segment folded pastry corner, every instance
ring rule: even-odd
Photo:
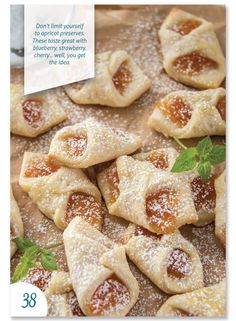
[[[163,23],[159,31],[159,35],[162,51],[164,68],[168,75],[175,80],[199,89],[217,88],[225,78],[225,59],[215,33],[213,24],[201,18],[179,9],[173,9],[169,14]]]
[[[226,245],[226,171],[224,171],[215,181],[216,200],[215,215],[215,233],[217,237],[225,247]]]
[[[120,317],[125,316],[136,302],[138,297],[139,291],[138,283],[131,272],[126,258],[124,246],[119,246],[89,224],[76,216],[70,223],[63,234],[66,255],[70,274],[70,278],[80,306],[84,314],[88,316],[99,316]]]
[[[206,136],[209,135],[225,135],[226,127],[226,93],[224,88],[218,88],[198,92],[194,91],[175,91],[167,95],[157,103],[151,115],[148,120],[148,125],[157,131],[162,133],[168,137],[186,138]]]
[[[113,52],[110,51],[97,54],[96,57],[95,67],[96,69],[95,74],[96,74],[95,78],[86,81],[80,82],[65,86],[65,90],[69,97],[77,104],[93,104],[104,105],[112,107],[127,107],[134,101],[141,96],[144,92],[150,88],[151,82],[138,66],[130,55],[125,50],[118,50]]]
[[[141,226],[152,232],[159,234],[171,233],[184,224],[190,224],[196,222],[198,217],[195,209],[191,193],[190,186],[186,178],[164,171],[158,170],[151,162],[136,160],[128,156],[121,156],[108,168],[104,170],[97,175],[98,184],[110,214],[122,217],[127,220],[133,223]]]
[[[179,316],[184,317],[225,317],[226,310],[225,295],[226,291],[226,287],[225,280],[222,280],[221,282],[212,286],[206,287],[187,293],[179,295],[175,295],[171,297],[162,305],[157,314],[157,317],[175,317]]]
[[[158,235],[147,230],[139,226],[135,226],[132,234],[126,244],[126,251],[128,256],[139,269],[158,287],[164,292],[172,294],[189,292],[197,289],[203,287],[203,269],[198,252],[194,246],[189,241],[184,238],[178,230],[170,234]],[[130,225],[127,229],[131,230]]]
[[[96,119],[90,118],[82,122],[74,125],[65,127],[58,131],[52,140],[49,152],[49,156],[55,159],[64,165],[76,168],[86,168],[93,165],[117,158],[118,156],[132,153],[141,146],[141,138],[132,133],[129,133],[119,129],[115,129],[95,120]]]
[[[22,84],[11,84],[11,132],[18,135],[29,137],[36,137],[41,134],[47,131],[52,127],[64,121],[67,117],[66,113],[60,105],[55,94],[50,91],[47,91],[24,96]]]
[[[11,245],[11,257],[14,255],[17,249],[16,244],[11,240],[14,239],[16,237],[23,237],[24,233],[24,228],[19,208],[13,194],[12,189],[11,187],[10,190],[10,225]]]
[[[102,227],[104,213],[101,202],[101,195],[98,189],[89,179],[81,169],[74,169],[61,166],[47,155],[38,153],[25,152],[20,173],[19,183],[23,190],[28,193],[33,202],[36,203],[41,212],[45,214],[48,218],[53,219],[57,227],[63,230],[75,216],[80,216],[100,230]]]

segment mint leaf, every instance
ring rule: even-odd
[[[16,245],[18,250],[22,253],[24,253],[29,247],[34,246],[34,243],[29,240],[25,238],[19,237],[17,237],[12,240]]]
[[[41,264],[43,268],[50,271],[57,270],[57,264],[55,256],[49,251],[47,250],[42,250],[40,258],[41,258]]]
[[[204,162],[200,162],[197,168],[197,170],[201,177],[206,180],[207,179],[208,179],[211,173],[211,163],[208,161]]]
[[[192,170],[197,164],[196,156],[198,155],[197,151],[195,147],[194,147],[183,150],[181,153],[176,159],[176,160],[171,170],[171,172],[179,172]]]
[[[207,160],[208,156],[211,151],[213,147],[213,146],[210,136],[206,137],[202,140],[196,145],[196,148],[201,160]]]
[[[225,161],[226,157],[226,146],[224,145],[213,145],[213,147],[209,155],[209,161],[213,164],[218,164],[224,161]]]
[[[14,272],[12,279],[13,283],[14,283],[20,280],[27,275],[29,269],[36,266],[36,257],[40,250],[40,249],[38,246],[34,245],[26,249],[24,254],[21,258],[20,262],[17,266]]]

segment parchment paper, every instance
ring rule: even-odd
[[[96,52],[102,52],[107,50],[124,49],[130,53],[138,64],[152,81],[152,88],[128,108],[113,108],[97,106],[83,106],[72,103],[61,87],[53,90],[55,94],[68,114],[68,119],[48,132],[34,139],[30,139],[12,135],[11,140],[11,179],[14,195],[20,208],[25,230],[25,237],[29,238],[38,244],[45,245],[57,243],[62,240],[62,232],[55,226],[53,222],[44,216],[31,201],[27,194],[23,192],[18,183],[18,179],[23,153],[29,151],[48,153],[50,142],[56,131],[61,127],[81,121],[91,116],[115,127],[125,129],[140,135],[143,141],[142,151],[147,151],[153,148],[171,146],[179,148],[171,139],[167,139],[162,135],[148,128],[147,120],[153,109],[152,105],[161,98],[172,91],[180,89],[193,90],[170,79],[163,70],[158,31],[163,20],[173,6],[144,6],[96,6]],[[182,235],[190,240],[199,251],[204,270],[204,277],[205,285],[215,284],[225,277],[225,256],[224,249],[214,235],[214,222],[204,227],[200,228],[189,225],[181,228]],[[169,296],[152,284],[134,265],[130,263],[131,268],[140,285],[140,293],[138,301],[130,312],[129,316],[155,316],[160,306]],[[225,8],[221,6],[175,6],[202,17],[214,23],[215,30],[223,50],[225,46]],[[111,238],[117,240],[128,224],[123,220],[106,214],[103,232]],[[66,261],[63,246],[54,249],[61,269],[67,270]],[[11,81],[16,83],[23,82],[23,71],[19,69],[11,69]],[[19,259],[17,253],[12,260],[12,272]],[[197,139],[184,141],[189,146],[196,143]],[[222,142],[222,138],[216,137],[215,140]]]

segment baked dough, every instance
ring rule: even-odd
[[[11,84],[11,132],[18,135],[29,137],[36,137],[41,134],[47,131],[52,127],[56,125],[65,120],[67,116],[65,112],[57,100],[56,94],[51,91],[46,91],[25,96],[23,92],[23,84]]]
[[[219,283],[212,286],[206,287],[187,293],[170,297],[161,307],[157,313],[157,317],[173,317],[177,316],[188,317],[225,317],[225,313],[226,305],[225,298],[226,288],[225,279]]]
[[[157,170],[155,166],[147,161],[143,161],[135,160],[131,157],[127,156],[121,156],[108,168],[99,173],[97,177],[98,184],[110,214],[122,217],[127,220],[158,234],[171,233],[184,224],[188,224],[196,222],[197,216],[193,202],[189,183],[185,176],[180,176],[164,171]]]
[[[176,91],[169,94],[156,104],[152,114],[151,115],[148,120],[148,125],[157,131],[162,133],[167,137],[187,138],[211,135],[225,135],[226,125],[225,119],[226,115],[226,102],[225,97],[226,93],[224,88],[220,88],[216,89],[211,89],[199,92],[193,91]]]
[[[138,226],[134,226],[134,231],[126,245],[126,252],[133,263],[158,287],[164,292],[173,294],[189,292],[204,286],[203,279],[203,268],[196,248],[187,240],[182,236],[178,230],[171,234],[157,235],[148,231],[143,228]]]
[[[215,172],[213,168],[213,174],[206,180],[200,177],[198,173],[195,171],[188,173],[187,175],[190,183],[193,200],[198,217],[198,221],[193,224],[199,226],[203,226],[208,224],[214,221],[215,217],[216,198],[215,181]]]
[[[89,179],[81,169],[73,169],[61,166],[56,163],[48,157],[48,155],[37,153],[26,152],[23,159],[19,181],[19,183],[23,190],[28,193],[33,202],[37,204],[38,207],[48,218],[53,219],[57,227],[63,230],[73,218],[78,215],[80,216],[95,226],[96,228],[101,229],[103,222],[103,209],[101,203],[101,195],[98,189]]]
[[[137,65],[129,54],[123,50],[119,50],[112,52],[110,51],[102,53],[96,55],[96,69],[95,71],[96,77],[90,80],[80,82],[69,85],[64,88],[69,97],[77,104],[93,104],[104,105],[112,107],[127,107],[134,101],[141,96],[144,92],[150,88],[151,84],[150,80],[148,78]]]
[[[24,229],[22,220],[19,208],[13,194],[12,189],[11,187],[10,189],[10,207],[11,211],[10,222],[11,240],[12,239],[18,236],[21,237],[23,237],[24,233]],[[14,255],[17,249],[16,245],[12,240],[11,242],[11,257]]]
[[[126,315],[135,303],[137,301],[139,290],[138,284],[131,272],[126,258],[124,246],[119,246],[115,244],[104,235],[85,221],[76,216],[70,223],[63,234],[65,249],[70,276],[73,287],[78,299],[79,304],[84,314],[90,316],[98,316],[121,317]]]
[[[225,78],[225,59],[215,33],[213,25],[207,21],[203,19],[179,9],[172,9],[160,28],[159,33],[163,57],[163,62],[164,68],[168,75],[175,80],[199,89],[217,88]]]
[[[224,171],[215,181],[216,198],[215,217],[215,233],[219,240],[226,246],[226,172]]]
[[[141,140],[137,135],[123,131],[118,129],[114,129],[106,125],[91,118],[71,126],[65,127],[58,131],[52,141],[50,146],[49,155],[64,165],[69,167],[80,168],[85,168],[103,162],[117,158],[118,156],[131,153],[138,149],[141,145]]]
[[[219,174],[219,169],[215,166],[213,169],[213,173],[208,180],[205,180],[200,177],[197,171],[192,171],[181,173],[174,174],[180,178],[180,180],[182,176],[184,180],[188,179],[191,189],[192,196],[196,211],[198,216],[198,220],[193,224],[197,226],[203,226],[208,224],[215,220],[216,194],[215,187],[214,185],[215,179]],[[154,166],[160,170],[170,171],[176,159],[179,154],[174,148],[162,148],[146,153],[141,153],[133,155],[133,158],[141,160],[145,160],[151,162]]]
[[[133,155],[133,158],[138,160],[151,162],[157,169],[170,171],[174,164],[175,160],[179,153],[173,148],[171,147],[167,147],[169,148],[160,148],[152,150],[148,152],[144,152],[136,154]]]

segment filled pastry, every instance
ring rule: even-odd
[[[212,286],[206,287],[187,293],[170,297],[166,302],[162,305],[157,314],[158,317],[215,317],[224,317],[226,312],[225,309],[226,309],[225,296],[226,288],[225,279],[219,283]]]
[[[192,194],[193,199],[198,218],[197,222],[194,223],[194,225],[199,226],[203,226],[212,222],[215,218],[216,196],[215,184],[215,180],[216,176],[212,173],[208,179],[203,179],[199,174],[195,172],[189,174],[189,178]]]
[[[10,190],[10,233],[11,239],[14,239],[16,237],[23,237],[24,233],[24,229],[22,220],[19,208],[13,194],[12,189],[11,187]],[[11,242],[11,257],[14,255],[17,249],[16,245],[12,240]]]
[[[203,19],[179,9],[172,9],[170,13],[163,23],[159,31],[159,35],[163,57],[163,62],[164,68],[168,75],[175,80],[199,89],[217,88],[225,78],[225,60],[219,43],[212,24]]]
[[[23,85],[19,84],[11,84],[11,132],[18,135],[29,137],[36,137],[41,134],[47,131],[52,127],[58,124],[66,119],[67,117],[66,113],[60,105],[55,94],[50,91],[47,91],[24,96],[23,89]]]
[[[26,152],[23,159],[19,181],[19,183],[23,190],[28,193],[33,202],[36,203],[41,212],[51,219],[53,219],[57,227],[64,229],[73,218],[78,215],[92,224],[97,228],[101,230],[103,222],[103,209],[101,203],[101,195],[98,189],[89,179],[81,169],[73,169],[61,166],[45,154]]]
[[[199,92],[193,91],[176,91],[169,94],[156,104],[154,109],[148,121],[148,125],[157,131],[162,133],[167,137],[187,138],[211,135],[225,135],[226,125],[226,94],[224,88],[219,88],[217,89],[211,89]]]
[[[148,78],[137,65],[131,56],[125,50],[119,50],[112,52],[110,51],[102,53],[96,54],[96,63],[95,78],[65,86],[65,90],[69,97],[77,104],[93,104],[104,105],[112,107],[127,107],[134,101],[141,96],[144,92],[150,88],[151,84],[150,80]]]
[[[132,225],[127,228],[133,230],[126,245],[126,251],[129,257],[138,268],[158,287],[163,291],[171,294],[188,292],[203,287],[203,268],[196,248],[180,234],[178,230],[170,234],[158,235],[136,225]]]
[[[215,181],[216,198],[215,217],[215,233],[219,240],[226,246],[226,172],[224,171]]]
[[[141,146],[141,140],[137,135],[120,130],[115,129],[108,126],[91,118],[71,126],[65,127],[58,131],[51,142],[49,153],[50,157],[55,159],[65,166],[77,168],[86,168],[93,165],[117,158],[119,156],[132,153]]]
[[[46,297],[48,305],[48,316],[53,317],[58,316],[63,317],[84,316],[80,308],[74,291],[73,290],[72,286],[68,272],[60,271],[55,271],[51,272],[42,268],[36,267],[29,270],[26,277],[25,277],[20,281],[29,283],[34,285],[38,287],[42,291],[43,291]]]
[[[133,155],[133,158],[138,160],[151,162],[157,169],[170,171],[172,167],[174,164],[175,160],[179,153],[173,148],[171,147],[167,147],[169,148],[160,148],[152,150],[148,152],[144,152],[136,154]]]
[[[70,278],[80,306],[84,314],[88,316],[98,316],[121,317],[126,315],[138,299],[139,290],[138,283],[131,272],[126,258],[124,246],[119,246],[109,239],[88,223],[77,216],[70,223],[64,232],[63,237],[65,246],[65,250],[70,274]]]
[[[122,217],[128,221],[132,222],[158,234],[171,233],[184,224],[188,224],[196,222],[198,217],[193,202],[189,183],[183,176],[179,176],[165,171],[158,171],[154,165],[147,161],[134,160],[131,156],[121,156],[107,168],[98,174],[97,178],[98,184],[110,214]]]

